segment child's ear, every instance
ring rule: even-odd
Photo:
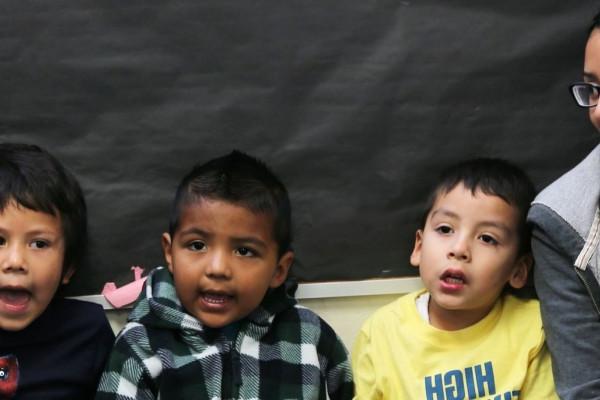
[[[62,277],[61,283],[64,285],[69,283],[71,278],[73,275],[75,271],[75,267],[71,266],[67,267],[66,267]]]
[[[289,250],[282,255],[279,259],[276,267],[270,282],[270,288],[275,288],[279,286],[284,282],[287,277],[290,268],[292,264],[294,259],[294,255],[293,251]]]
[[[166,232],[162,234],[161,241],[163,252],[169,271],[173,272],[172,269],[172,244],[171,237],[169,233]]]
[[[524,287],[527,282],[527,278],[530,270],[533,264],[533,259],[530,253],[520,256],[516,262],[508,282],[512,288],[516,289],[520,289]]]
[[[421,260],[421,253],[423,237],[423,231],[419,229],[419,230],[416,231],[414,247],[410,257],[410,261],[411,265],[418,268],[420,264]]]

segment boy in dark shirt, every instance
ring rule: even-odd
[[[3,143],[0,147],[0,399],[91,399],[95,392],[98,380],[114,339],[112,331],[102,308],[95,304],[61,298],[55,294],[60,286],[69,282],[85,251],[87,227],[86,208],[82,192],[75,178],[51,155],[37,146],[21,144]]]

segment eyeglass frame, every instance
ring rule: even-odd
[[[569,85],[569,89],[572,96],[574,100],[579,107],[586,108],[592,108],[597,106],[600,102],[600,84],[598,84],[591,82],[587,82],[581,81],[579,82],[575,82]],[[598,100],[596,104],[590,105],[584,105],[580,104],[575,93],[573,89],[575,86],[579,86],[582,85],[590,86],[595,89],[598,93]]]

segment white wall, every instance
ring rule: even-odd
[[[300,303],[310,308],[318,314],[331,325],[344,342],[350,352],[356,336],[364,320],[380,307],[393,301],[401,295],[398,294],[383,295],[333,298],[321,299],[310,299],[300,300]]]

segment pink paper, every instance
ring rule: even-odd
[[[107,282],[104,287],[101,293],[114,308],[121,308],[132,303],[138,298],[143,288],[146,277],[142,278],[141,275],[144,269],[136,266],[135,266],[132,269],[134,273],[134,280],[130,283],[117,288],[114,282]]]

